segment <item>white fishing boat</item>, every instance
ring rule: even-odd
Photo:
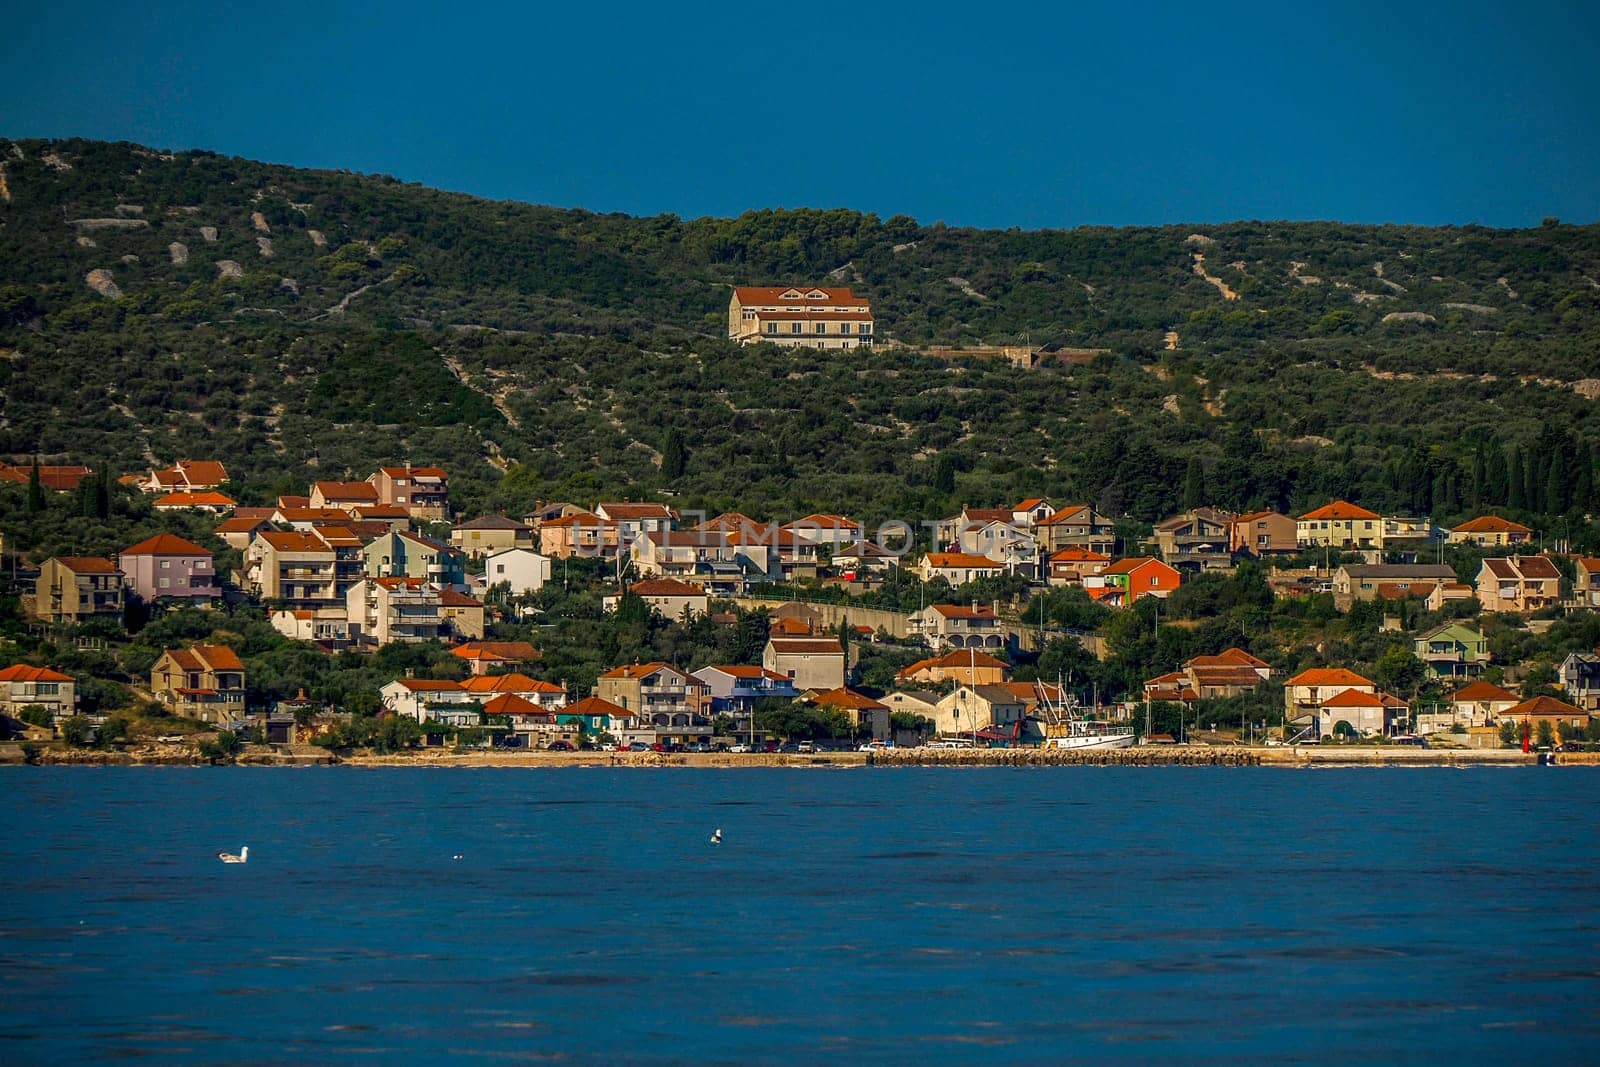
[[[1048,686],[1034,683],[1044,736],[1041,747],[1048,749],[1069,750],[1119,749],[1132,747],[1136,739],[1131,726],[1107,721],[1089,713],[1058,683],[1056,690],[1057,697],[1052,701]],[[1094,710],[1098,713],[1098,699]]]

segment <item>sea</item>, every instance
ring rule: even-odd
[[[1018,768],[553,769],[44,767],[0,770],[9,818],[0,845],[0,1063],[252,1064],[498,1062],[626,1064],[897,1063],[1593,1063],[1600,1058],[1600,775],[1587,768],[1448,769]],[[248,845],[247,864],[218,862]]]

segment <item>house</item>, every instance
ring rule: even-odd
[[[331,649],[347,646],[349,639],[349,625],[343,599],[335,604],[313,608],[280,608],[270,613],[269,621],[275,630],[292,639],[319,643]]]
[[[1512,557],[1483,559],[1477,579],[1477,595],[1484,611],[1525,614],[1560,604],[1560,572],[1547,556],[1510,556]]]
[[[1475,599],[1475,592],[1472,586],[1458,581],[1456,582],[1440,582],[1426,598],[1425,605],[1429,611],[1440,611],[1448,604]]]
[[[890,709],[888,705],[848,687],[839,687],[832,689],[813,693],[804,698],[804,702],[826,711],[838,711],[848,717],[858,736],[869,736],[874,740],[886,741],[890,735]]]
[[[1260,510],[1235,517],[1229,524],[1229,546],[1232,553],[1260,558],[1272,554],[1295,554],[1299,549],[1296,521],[1288,516],[1271,510]]]
[[[1313,712],[1314,733],[1318,737],[1331,737],[1341,732],[1340,725],[1345,723],[1357,734],[1364,737],[1399,732],[1410,720],[1409,706],[1399,699],[1388,694],[1359,688],[1351,688],[1321,697]]]
[[[1487,640],[1482,633],[1462,622],[1450,622],[1436,627],[1416,637],[1413,642],[1415,655],[1426,664],[1430,676],[1434,678],[1465,678],[1478,676],[1491,659]]]
[[[0,463],[0,482],[29,486],[36,471],[41,489],[58,493],[76,491],[92,472],[90,468],[79,465],[39,465],[35,464],[19,465]]]
[[[1383,518],[1384,546],[1388,549],[1416,549],[1445,539],[1446,531],[1432,523],[1430,519],[1423,517],[1387,516]]]
[[[1559,669],[1560,681],[1567,699],[1574,705],[1592,713],[1600,713],[1600,649],[1593,652],[1572,652],[1562,662]]]
[[[1057,509],[1045,498],[1028,498],[1014,505],[1011,510],[1011,520],[1013,524],[1030,531],[1038,523],[1056,513]]]
[[[909,632],[936,649],[960,649],[975,648],[997,650],[1005,647],[1009,640],[1009,635],[994,609],[973,604],[969,605],[932,605],[911,616],[909,620]]]
[[[365,574],[371,577],[397,577],[422,578],[436,585],[465,586],[465,556],[461,551],[421,534],[405,531],[392,531],[369,542],[362,551],[365,558]]]
[[[727,534],[736,562],[751,571],[776,581],[793,581],[818,577],[821,548],[818,542],[793,530],[770,524],[765,526],[745,527]]]
[[[350,587],[365,576],[366,558],[364,553],[365,545],[372,538],[355,529],[363,524],[348,520],[338,524],[318,524],[311,529],[334,552],[335,598],[342,600]],[[382,536],[381,531],[371,536]]]
[[[583,732],[596,735],[616,732],[633,726],[638,717],[634,712],[596,696],[589,696],[562,709],[557,714],[558,723],[571,723],[580,727]]]
[[[1531,543],[1535,531],[1527,527],[1495,515],[1484,515],[1469,520],[1448,531],[1447,540],[1453,544],[1468,544],[1484,547],[1503,547]]]
[[[626,547],[645,534],[665,531],[676,528],[677,515],[664,505],[653,503],[627,502],[608,502],[598,504],[593,512],[599,518],[617,526],[619,545]]]
[[[1009,729],[1023,720],[1027,713],[1027,701],[1002,685],[961,685],[937,702],[933,719],[935,732],[942,736],[970,736],[989,727]]]
[[[1370,680],[1344,668],[1313,668],[1301,672],[1284,682],[1285,720],[1305,724],[1327,698],[1350,689],[1370,694],[1376,694],[1376,685]]]
[[[1585,710],[1551,696],[1543,695],[1526,700],[1507,709],[1502,717],[1511,721],[1525,724],[1531,736],[1536,742],[1541,723],[1549,723],[1558,733],[1563,742],[1582,738],[1589,725],[1591,714]]]
[[[380,688],[380,702],[385,709],[420,722],[437,721],[448,725],[470,727],[480,725],[482,718],[482,700],[462,687],[462,683],[452,680],[403,678],[391,682]]]
[[[1168,565],[1195,571],[1228,569],[1232,564],[1231,530],[1234,517],[1230,513],[1209,507],[1199,507],[1154,525],[1154,539],[1161,557]]]
[[[621,526],[586,511],[542,521],[539,527],[539,552],[553,558],[615,558],[621,538]]]
[[[15,719],[28,707],[36,706],[44,708],[56,724],[77,714],[76,683],[71,676],[49,668],[17,663],[0,670],[0,714]]]
[[[956,550],[961,553],[981,557],[1003,565],[1005,573],[1037,577],[1039,551],[1030,531],[1012,524],[1009,509],[1001,511],[1003,517],[989,521],[965,523],[957,532],[955,543]]]
[[[269,530],[258,534],[250,543],[245,556],[247,585],[251,593],[265,600],[283,601],[287,607],[312,609],[337,604],[340,598],[337,580],[337,556],[335,550],[314,533]]]
[[[818,546],[827,546],[830,550],[854,544],[863,539],[865,530],[860,523],[846,516],[826,513],[814,513],[782,525],[780,530]]]
[[[890,709],[891,717],[896,714],[909,714],[931,721],[936,717],[938,701],[942,698],[940,694],[923,690],[906,690],[887,693],[881,699]]]
[[[1501,720],[1507,711],[1519,702],[1519,697],[1498,686],[1479,680],[1470,683],[1458,690],[1448,698],[1451,705],[1453,719],[1469,726],[1489,726]]]
[[[485,700],[496,695],[514,695],[530,702],[547,711],[557,710],[568,705],[568,693],[563,686],[530,677],[521,673],[514,672],[506,674],[486,675],[474,675],[460,683],[463,690]]]
[[[1144,682],[1144,695],[1146,700],[1191,704],[1200,700],[1229,698],[1251,692],[1272,675],[1270,665],[1241,649],[1231,648],[1219,654],[1196,656],[1185,663],[1180,670],[1153,678]]]
[[[117,558],[128,588],[147,603],[163,600],[180,600],[192,603],[209,603],[221,595],[210,551],[170,533],[160,533],[123,550]]]
[[[864,540],[834,550],[829,563],[843,577],[855,580],[862,580],[870,576],[880,576],[891,572],[899,554]]]
[[[380,646],[394,642],[418,642],[440,639],[443,621],[440,589],[419,578],[386,577],[362,579],[350,588],[345,598],[350,640]]]
[[[915,570],[924,582],[943,579],[952,586],[961,586],[977,580],[1001,576],[1007,573],[1007,566],[983,556],[962,552],[928,552]]]
[[[211,460],[180,460],[173,467],[151,470],[148,476],[138,480],[139,487],[144,493],[161,494],[215,490],[228,481],[228,475],[222,462]]]
[[[499,642],[473,641],[458,646],[450,650],[452,654],[467,662],[472,675],[480,675],[503,668],[513,668],[521,664],[532,662],[542,658],[542,654],[530,643],[522,641]]]
[[[669,578],[655,578],[629,584],[628,592],[643,599],[650,608],[669,620],[685,621],[708,613],[709,597],[701,586]],[[613,594],[602,599],[603,609],[608,612],[616,610],[620,603],[620,596]]]
[[[1128,607],[1147,597],[1164,599],[1181,584],[1181,573],[1174,567],[1154,557],[1139,557],[1116,561],[1104,567],[1097,573],[1084,579],[1083,584],[1090,597],[1100,603],[1115,607]]]
[[[255,535],[273,528],[269,518],[239,516],[236,511],[234,515],[220,522],[215,529],[215,534],[231,547],[243,552]]]
[[[1066,548],[1080,548],[1094,553],[1110,555],[1114,552],[1115,536],[1114,525],[1087,505],[1069,505],[1042,519],[1034,522],[1033,535],[1044,553],[1051,554]]]
[[[243,718],[245,711],[245,667],[234,650],[225,646],[196,644],[187,649],[167,649],[151,668],[150,689],[154,699],[172,715],[213,723],[228,723]]]
[[[446,638],[482,639],[486,632],[486,608],[483,602],[450,587],[445,587],[438,590],[438,600],[440,616],[440,636]]]
[[[636,715],[641,725],[671,728],[693,727],[708,711],[709,700],[704,699],[703,683],[663,661],[619,667],[599,675],[595,696]]]
[[[515,597],[538,592],[552,576],[552,559],[526,548],[497,549],[485,557],[484,583],[487,590],[505,584],[509,596]]]
[[[1573,600],[1576,605],[1593,609],[1600,609],[1600,558],[1578,558],[1575,562],[1575,578],[1573,588]]]
[[[281,505],[272,513],[272,520],[275,524],[282,525],[301,532],[310,532],[320,525],[333,523],[348,524],[353,521],[350,512],[339,508],[312,508],[308,506],[287,506]]]
[[[1376,513],[1342,500],[1337,500],[1305,514],[1296,519],[1296,536],[1298,547],[1323,547],[1337,549],[1382,549],[1384,541],[1384,525],[1382,517]]]
[[[124,607],[124,575],[112,560],[96,557],[52,557],[43,564],[35,584],[35,615],[50,622],[77,623],[93,618],[121,618]]]
[[[970,647],[962,651],[953,650],[941,656],[918,661],[900,670],[896,676],[896,684],[935,684],[952,681],[967,685],[987,685],[1010,681],[1011,667],[1005,661]]]
[[[159,497],[152,502],[152,507],[158,511],[195,511],[218,515],[230,512],[238,505],[233,498],[216,491],[202,491],[200,492],[174,492]]]
[[[442,520],[448,518],[448,474],[444,469],[434,466],[405,466],[380,467],[367,481],[377,491],[376,503],[405,509],[412,518],[423,520]]]
[[[1442,564],[1345,564],[1334,573],[1332,584],[1336,607],[1346,612],[1353,602],[1380,599],[1427,598],[1440,583],[1455,583],[1457,579],[1453,567]]]
[[[363,505],[375,505],[381,503],[377,488],[367,481],[315,481],[309,495],[309,506],[313,508],[348,510],[353,507]]]
[[[451,544],[465,553],[469,559],[479,559],[498,551],[518,548],[531,550],[535,547],[533,530],[528,525],[501,515],[486,515],[469,520],[454,527],[451,536]]]
[[[639,573],[646,576],[693,577],[699,573],[711,571],[717,564],[733,564],[736,550],[725,533],[708,531],[652,530],[631,541],[630,555]]]
[[[713,712],[732,711],[747,715],[756,700],[771,698],[797,699],[799,692],[787,675],[755,665],[712,665],[693,672],[693,676],[703,687],[710,699]]]
[[[1048,562],[1048,583],[1052,586],[1082,585],[1086,577],[1097,574],[1111,563],[1111,557],[1107,554],[1093,552],[1086,549],[1073,547],[1059,550],[1050,556]]]
[[[769,671],[790,679],[796,689],[802,691],[810,689],[826,690],[835,689],[845,685],[847,664],[844,649],[837,638],[804,637],[800,638],[771,637],[764,648],[762,666]]]
[[[850,288],[803,286],[734,287],[728,311],[728,337],[740,344],[767,343],[781,346],[842,349],[871,346],[874,335],[874,321],[869,300],[855,295]]]
[[[512,731],[504,743],[511,747],[527,748],[546,747],[550,741],[562,736],[566,731],[561,730],[554,710],[547,709],[535,702],[513,692],[504,692],[486,697],[481,707],[485,722],[496,723],[501,719]]]

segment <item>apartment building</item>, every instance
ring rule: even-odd
[[[779,287],[736,287],[730,300],[728,337],[742,344],[767,343],[788,347],[807,347],[821,349],[847,349],[872,346],[875,334],[870,302],[847,288],[826,288],[811,286]]]

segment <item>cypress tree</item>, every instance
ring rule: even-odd
[[[1191,456],[1188,462],[1184,482],[1183,505],[1186,509],[1198,507],[1206,502],[1204,468],[1198,456]]]
[[[1503,506],[1508,505],[1510,492],[1508,466],[1505,452],[1497,445],[1490,449],[1488,453],[1485,486],[1482,503]]]
[[[1487,465],[1484,442],[1480,440],[1475,448],[1471,473],[1471,481],[1469,489],[1469,502],[1474,509],[1480,507],[1483,502],[1487,475]]]
[[[661,469],[664,479],[675,480],[683,476],[687,466],[687,450],[682,436],[675,428],[668,430],[663,444]]]
[[[29,514],[36,514],[45,510],[46,502],[42,487],[37,456],[35,455],[28,483],[26,505]]]
[[[1556,514],[1565,511],[1566,484],[1562,463],[1550,462],[1541,503],[1543,513]]]
[[[1519,449],[1512,449],[1508,462],[1508,482],[1507,505],[1514,509],[1523,509],[1527,507],[1527,501],[1524,460]]]

